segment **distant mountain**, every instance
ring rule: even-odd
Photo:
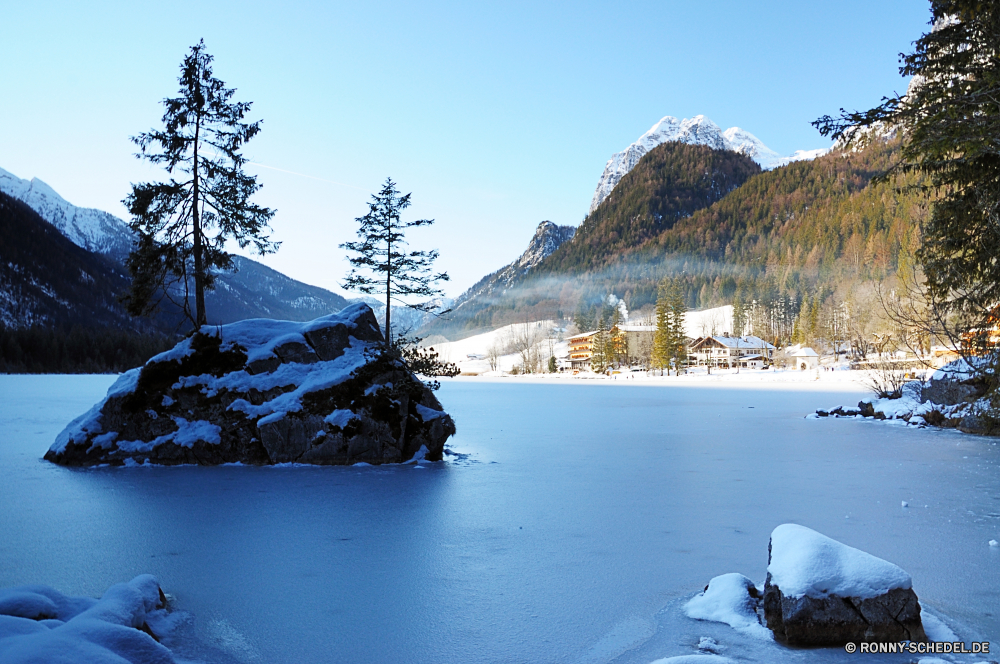
[[[46,183],[37,178],[30,180],[21,179],[0,168],[0,191],[24,202],[37,212],[77,245],[92,252],[103,254],[122,262],[130,250],[131,242],[127,227],[120,219],[104,211],[74,206],[65,200]]]
[[[719,201],[761,172],[761,167],[744,153],[706,145],[669,141],[652,148],[621,180],[613,192],[584,220],[571,241],[561,245],[539,268],[542,273],[572,274],[599,269],[618,260],[621,255],[666,232],[681,221]]]
[[[0,191],[0,235],[3,239],[0,266],[0,327],[20,329],[38,325],[47,327],[66,326],[76,324],[133,328],[147,323],[133,321],[117,301],[117,296],[128,285],[120,267],[111,260],[78,246],[26,204]]]
[[[234,256],[237,272],[218,274],[215,291],[206,292],[206,307],[210,324],[222,324],[254,317],[293,320],[309,320],[341,309],[348,304],[346,299],[327,290],[299,282],[248,258]],[[126,223],[113,215],[99,210],[77,207],[68,202],[44,182],[36,178],[27,181],[0,168],[0,191],[28,205],[77,246],[105,257],[124,275],[124,261],[131,248],[131,231]],[[7,251],[5,246],[0,256],[5,260]],[[168,311],[166,319],[177,320]]]
[[[918,192],[905,186],[919,184],[918,175],[906,176],[902,182],[872,181],[898,161],[899,138],[888,137],[861,151],[842,151],[764,171],[743,153],[669,141],[650,150],[568,240],[507,288],[485,288],[495,277],[491,274],[460,299],[455,316],[446,324],[437,321],[422,334],[440,333],[451,340],[511,323],[567,318],[592,312],[612,294],[625,301],[631,312],[652,308],[659,283],[666,277],[677,279],[689,308],[704,309],[737,302],[756,303],[785,343],[794,323],[815,327],[823,309],[870,289],[872,281],[886,283],[919,246],[919,230],[928,208]]]
[[[664,117],[623,151],[613,155],[607,163],[594,194],[590,208],[591,214],[611,192],[617,184],[640,160],[643,156],[658,145],[668,142],[686,143],[693,145],[703,145],[719,150],[728,150],[748,156],[766,170],[772,169],[798,160],[815,159],[829,150],[796,151],[793,155],[782,156],[767,147],[754,135],[738,127],[733,127],[724,131],[702,114],[693,118],[680,120],[671,116]]]
[[[575,235],[577,229],[572,226],[559,226],[550,221],[543,221],[538,226],[526,249],[518,259],[498,270],[484,277],[455,300],[451,306],[453,311],[440,318],[426,318],[424,327],[420,330],[420,335],[439,334],[446,335],[451,339],[467,336],[478,330],[498,326],[492,315],[488,320],[477,315],[509,290],[515,288],[537,268],[541,263]]]

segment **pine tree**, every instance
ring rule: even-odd
[[[669,356],[674,366],[676,375],[680,376],[681,366],[687,361],[687,339],[684,324],[684,320],[687,309],[679,280],[675,279],[670,285],[668,305],[669,309]]]
[[[608,366],[607,358],[609,341],[608,336],[608,331],[602,315],[597,322],[597,330],[593,338],[591,358],[591,368],[596,373],[603,373],[607,370]]]
[[[411,205],[411,194],[401,195],[392,179],[388,178],[379,193],[372,195],[368,214],[356,219],[359,225],[357,234],[361,241],[344,243],[339,246],[358,255],[348,258],[353,268],[342,285],[346,289],[368,294],[383,294],[386,298],[385,321],[385,336],[387,344],[392,345],[391,326],[391,307],[393,300],[404,302],[405,306],[423,311],[432,311],[437,306],[430,303],[409,304],[399,298],[411,296],[432,297],[443,292],[434,285],[450,279],[446,273],[433,274],[430,268],[439,255],[436,250],[406,252],[405,231],[410,228],[430,225],[434,221],[425,219],[402,222],[401,213]]]
[[[898,162],[889,175],[920,174],[930,180],[915,187],[932,205],[930,218],[923,224],[921,245],[916,255],[922,266],[931,302],[941,320],[954,313],[969,321],[965,329],[984,331],[983,335],[966,335],[966,340],[979,343],[981,351],[989,346],[988,339],[1000,294],[1000,202],[1000,104],[1000,3],[977,0],[931,0],[932,30],[915,41],[915,52],[902,57],[901,75],[914,77],[906,95],[884,99],[880,106],[864,112],[840,112],[839,118],[825,116],[813,123],[822,133],[861,147],[876,140],[884,127],[901,129],[905,139]]]
[[[671,354],[671,322],[669,310],[669,291],[668,284],[665,279],[658,287],[658,295],[656,303],[656,329],[654,336],[651,364],[654,369],[660,369],[662,376],[664,368],[669,366]]]
[[[233,269],[232,256],[224,251],[225,241],[235,240],[242,249],[251,246],[259,255],[274,252],[279,247],[265,235],[275,211],[249,202],[261,186],[242,170],[246,160],[241,153],[243,146],[259,132],[261,122],[242,122],[252,103],[231,101],[235,91],[213,76],[212,60],[202,40],[192,48],[181,64],[179,97],[164,99],[163,129],[149,131],[131,139],[141,149],[137,157],[165,167],[171,178],[166,182],[133,184],[132,192],[123,202],[132,216],[130,226],[135,235],[135,245],[126,262],[133,281],[124,301],[132,315],[150,315],[164,299],[173,300],[196,327],[207,324],[204,293],[214,287],[215,271]],[[194,287],[195,312],[191,313],[189,297],[190,280]]]

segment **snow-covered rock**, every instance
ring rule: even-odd
[[[383,340],[372,310],[361,302],[334,314],[305,323],[256,319],[220,326],[206,326],[171,350],[150,359],[144,366],[123,374],[100,403],[65,427],[44,458],[63,465],[113,465],[198,463],[207,465],[232,462],[255,464],[289,463],[338,464],[403,462],[421,453],[426,460],[441,460],[444,442],[456,429],[431,391],[405,367],[378,352]]]
[[[920,617],[920,606],[913,590],[910,575],[894,564],[843,544],[801,525],[784,523],[773,530],[769,546],[769,561],[763,601],[766,622],[776,639],[793,645],[842,645],[847,642],[872,641],[926,640]]]
[[[859,402],[858,414],[876,419],[902,421],[915,426],[938,426],[956,428],[967,433],[994,435],[998,433],[994,425],[995,417],[986,416],[994,409],[986,392],[986,385],[976,378],[980,373],[992,371],[992,367],[986,359],[974,360],[980,366],[973,368],[965,360],[959,359],[936,371],[928,382],[911,381],[903,385],[900,396],[896,398],[878,398]],[[842,416],[847,415],[849,411],[829,412],[817,410],[819,416],[833,415]]]
[[[175,660],[170,650],[157,641],[164,636],[163,629],[171,624],[167,617],[165,598],[155,577],[143,574],[128,582],[113,586],[99,599],[67,596],[49,587],[38,585],[0,589],[0,660],[6,664],[53,663],[120,664],[126,662],[137,664],[173,664]]]
[[[684,611],[687,616],[694,619],[727,623],[736,630],[747,635],[771,640],[771,633],[759,623],[757,611],[761,596],[749,578],[737,573],[730,573],[714,577],[704,591],[695,596],[685,604]]]
[[[704,145],[721,150],[729,150],[743,154],[754,160],[765,170],[783,166],[794,161],[813,159],[827,153],[827,149],[797,151],[792,155],[782,156],[767,147],[754,135],[738,127],[733,127],[724,131],[702,114],[693,118],[680,120],[671,116],[664,117],[623,151],[613,155],[607,163],[595,191],[589,211],[593,212],[610,193],[617,184],[639,161],[644,155],[655,147],[666,142],[679,142],[697,145]]]

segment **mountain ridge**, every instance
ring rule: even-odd
[[[672,116],[665,116],[634,142],[610,158],[599,180],[588,213],[593,213],[619,182],[652,148],[667,142],[674,142],[708,146],[720,150],[729,150],[750,157],[764,169],[769,170],[800,160],[813,159],[826,153],[828,149],[797,151],[792,155],[782,156],[769,148],[753,134],[736,126],[724,130],[702,114],[692,118],[680,120]]]
[[[206,291],[206,302],[210,324],[222,324],[248,318],[269,318],[304,321],[337,311],[348,305],[346,299],[325,289],[300,282],[249,258],[233,255],[236,272],[224,272],[217,275],[215,291]],[[124,262],[132,246],[131,231],[127,223],[111,214],[100,210],[78,207],[67,201],[41,179],[24,180],[0,168],[0,192],[26,204],[78,247],[104,257],[116,265],[122,275],[126,274]]]

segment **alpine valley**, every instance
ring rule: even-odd
[[[872,180],[891,167],[899,139],[888,135],[862,151],[812,150],[781,157],[750,133],[735,127],[724,131],[703,116],[682,120],[667,116],[609,160],[595,190],[591,210],[578,228],[541,224],[523,257],[479,282],[457,299],[452,314],[432,321],[420,331],[422,336],[453,340],[512,323],[580,317],[614,295],[633,311],[652,308],[660,281],[667,277],[678,279],[688,308],[697,309],[737,303],[766,305],[786,319],[785,331],[803,314],[815,325],[820,309],[893,274],[909,260],[919,243],[919,227],[927,207],[899,184]]]

